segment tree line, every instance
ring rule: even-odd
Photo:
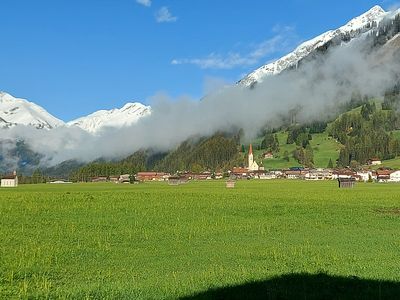
[[[330,126],[329,134],[340,142],[343,146],[339,155],[338,165],[343,167],[351,165],[363,164],[367,163],[369,159],[377,157],[382,160],[394,158],[400,154],[400,141],[393,133],[394,130],[400,129],[400,114],[394,110],[378,110],[375,103],[371,102],[363,105],[359,111],[354,111],[346,113],[341,116],[334,122]]]

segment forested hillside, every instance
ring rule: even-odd
[[[196,142],[188,141],[184,142],[175,150],[170,153],[162,160],[156,164],[155,169],[171,172],[175,172],[179,170],[186,170],[196,172],[200,172],[206,170],[214,171],[221,170],[227,170],[241,161],[238,149],[238,141],[237,137],[231,137],[227,135],[217,134],[209,138],[203,139]]]
[[[285,168],[296,165],[311,167],[336,167],[357,166],[366,164],[369,159],[374,158],[385,160],[393,160],[400,155],[400,114],[399,110],[400,104],[400,91],[398,85],[385,94],[383,102],[359,96],[353,97],[347,106],[348,111],[339,115],[336,119],[329,122],[312,122],[308,124],[297,124],[267,131],[262,138],[254,141],[257,156],[259,160],[263,161],[266,168]],[[266,152],[273,152],[274,158],[264,160],[261,155]]]
[[[236,164],[243,164],[238,150],[239,146],[238,140],[238,136],[226,135],[219,133],[208,138],[192,138],[182,143],[178,148],[167,153],[156,153],[152,151],[139,151],[128,157],[122,160],[113,162],[99,161],[87,164],[71,174],[70,179],[78,181],[86,181],[93,177],[102,176],[113,176],[123,174],[134,174],[141,171],[152,170],[157,171],[174,173],[178,171],[186,171],[201,172],[205,170],[215,171],[220,170],[228,170]]]

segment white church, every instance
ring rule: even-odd
[[[260,170],[260,168],[256,161],[254,159],[253,153],[252,144],[250,144],[248,158],[248,170],[251,171],[256,171]]]

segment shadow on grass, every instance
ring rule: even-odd
[[[250,282],[239,285],[216,288],[193,295],[180,298],[183,299],[262,299],[326,299],[400,299],[400,283],[396,282],[361,279],[354,277],[348,277],[332,276],[325,274],[288,274],[261,281]]]

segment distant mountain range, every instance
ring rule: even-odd
[[[133,124],[143,117],[150,114],[151,110],[149,106],[146,106],[140,103],[128,103],[120,109],[105,110],[101,110],[84,117],[66,123],[50,114],[43,108],[34,103],[24,99],[16,98],[4,92],[0,92],[0,128],[5,129],[11,128],[20,125],[31,126],[40,129],[50,130],[59,127],[78,127],[90,133],[95,134],[107,127],[112,128],[119,128]]]

